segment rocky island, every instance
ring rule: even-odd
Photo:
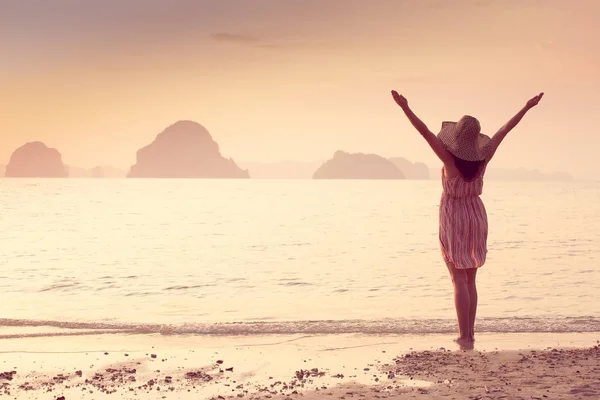
[[[405,176],[396,165],[387,159],[375,154],[351,153],[347,153],[343,151],[337,151],[332,158],[321,165],[313,174],[313,179],[405,179]]]
[[[62,161],[62,157],[58,150],[48,147],[42,142],[37,141],[27,143],[15,150],[12,154],[5,170],[5,177],[24,177],[55,178],[64,178],[68,176],[68,171]]]
[[[239,168],[233,160],[224,158],[220,152],[219,147],[205,127],[193,121],[178,121],[167,128],[157,136],[153,142],[137,151],[136,164],[131,167],[127,177],[132,178],[249,178],[249,171]]]
[[[428,166],[423,163],[419,162],[414,163],[402,157],[393,157],[388,159],[404,174],[406,179],[415,180],[428,180],[430,177],[429,170]]]

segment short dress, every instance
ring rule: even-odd
[[[456,269],[468,269],[481,267],[486,262],[487,248],[488,224],[486,209],[480,197],[483,187],[483,176],[486,168],[482,169],[474,180],[466,181],[460,175],[447,179],[442,168],[442,180],[443,192],[441,198],[439,210],[439,237],[442,255],[446,264],[453,263]]]

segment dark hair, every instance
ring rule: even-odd
[[[485,161],[467,161],[459,158],[453,155],[454,163],[455,167],[456,167],[464,180],[468,181],[472,180],[476,178],[482,167]]]

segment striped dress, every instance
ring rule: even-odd
[[[439,210],[439,236],[442,254],[446,264],[451,263],[458,269],[479,268],[486,262],[488,226],[486,210],[482,201],[479,196],[482,195],[484,167],[478,175],[473,181],[465,181],[460,175],[449,179],[445,177],[444,171],[442,168],[442,182],[443,190]]]

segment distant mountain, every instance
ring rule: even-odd
[[[239,162],[240,166],[251,171],[252,178],[271,179],[312,179],[312,174],[326,161],[283,161],[270,163],[252,162]],[[429,169],[425,164],[417,162],[413,163],[401,157],[388,158],[402,172],[406,179],[429,179]]]
[[[65,166],[68,172],[69,177],[74,178],[89,177],[89,173],[87,169],[67,165]]]
[[[61,154],[57,149],[51,148],[38,140],[33,142],[29,142],[18,148],[13,152],[8,163],[5,168],[4,175],[7,177],[30,178],[28,177],[47,178],[64,178],[68,176],[68,172],[63,163]]]
[[[201,125],[192,121],[178,121],[161,132],[152,143],[138,150],[136,156],[136,163],[131,168],[127,176],[131,178],[249,178],[249,171],[239,168],[233,160],[224,158],[221,154],[218,145],[207,130]]]
[[[311,179],[314,172],[322,163],[322,161],[309,162],[295,161],[283,161],[279,162],[266,163],[256,162],[238,162],[239,166],[250,171],[252,178],[267,179]]]
[[[127,174],[127,170],[120,169],[110,166],[97,166],[93,168],[89,169],[79,167],[71,166],[67,166],[69,177],[74,178],[124,178]]]
[[[241,168],[252,172],[252,178],[267,179],[312,179],[312,174],[325,162],[321,161],[283,161],[270,163],[252,162],[238,162]],[[535,170],[530,170],[522,168],[514,169],[490,168],[486,174],[486,179],[500,181],[550,181],[565,182],[574,180],[573,176],[565,172],[546,173]],[[417,162],[413,163],[401,157],[393,157],[388,159],[393,162],[404,175],[406,179],[440,179],[441,173],[441,168],[428,168],[422,163]],[[108,166],[99,166],[89,169],[70,166],[66,166],[69,177],[84,178],[94,177],[99,178],[124,178],[127,174],[126,170]],[[0,178],[5,175],[6,166],[0,164]],[[428,173],[426,174],[423,169],[424,165]]]
[[[393,157],[388,159],[397,166],[403,173],[407,179],[416,180],[428,180],[430,176],[428,166],[423,163],[417,162],[413,163],[406,159],[401,157]]]
[[[491,180],[514,181],[561,181],[565,182],[574,180],[573,176],[568,173],[562,172],[552,172],[550,173],[542,172],[536,169],[530,170],[524,168],[514,169],[510,169],[490,168],[486,173],[486,178]]]
[[[91,174],[92,178],[104,178],[105,176],[105,168],[101,166],[97,166],[91,169]]]
[[[102,169],[102,177],[107,178],[125,178],[127,175],[127,171],[123,169],[117,168],[109,165],[107,166],[99,166],[92,169],[92,177],[94,177],[94,171],[97,167]]]
[[[375,154],[352,153],[348,153],[339,150],[334,153],[333,158],[322,164],[313,174],[313,179],[405,179],[404,175],[396,165],[387,159]]]
[[[563,182],[574,181],[573,177],[570,173],[560,172],[548,173],[537,170],[538,169],[531,170],[523,168],[514,169],[490,168],[486,171],[485,178],[488,180],[503,181],[548,181]],[[433,179],[441,179],[441,167],[434,169],[430,169],[430,173]]]

